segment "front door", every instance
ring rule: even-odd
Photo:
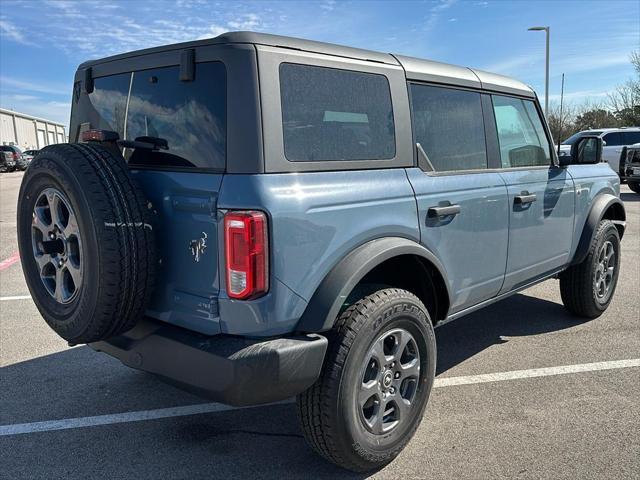
[[[512,97],[493,95],[492,99],[498,133],[502,166],[500,174],[507,185],[509,212],[509,248],[505,280],[501,292],[506,292],[524,285],[562,267],[568,262],[573,234],[575,191],[573,180],[567,170],[552,165],[550,142],[546,134],[539,111],[533,101]]]
[[[410,84],[415,136],[419,152],[423,157],[422,168],[407,169],[407,175],[415,191],[422,244],[436,255],[445,267],[452,296],[451,314],[497,295],[503,283],[508,243],[508,215],[507,190],[500,173],[488,171],[488,158],[486,146],[481,94],[477,92],[419,84]]]

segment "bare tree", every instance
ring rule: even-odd
[[[562,117],[560,114],[560,104],[556,102],[552,102],[549,111],[548,122],[551,133],[556,143],[561,142],[576,132],[575,126],[576,108],[573,104],[569,103],[563,104],[562,113]]]
[[[618,86],[612,93],[608,95],[609,106],[621,126],[636,126],[640,125],[640,51],[632,51],[630,59],[635,71],[635,77],[629,79],[623,84]]]

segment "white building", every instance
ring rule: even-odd
[[[64,125],[56,122],[28,115],[10,110],[0,108],[0,145],[16,145],[23,150],[27,150],[40,149],[47,145],[67,142],[68,138],[66,134]]]

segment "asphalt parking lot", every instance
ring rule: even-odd
[[[598,319],[585,323],[567,314],[561,305],[557,281],[551,280],[438,329],[438,378],[423,422],[412,442],[395,462],[371,476],[375,478],[640,478],[640,197],[624,186],[622,196],[627,209],[628,227],[623,242],[623,260],[617,292],[609,310]],[[16,257],[15,208],[22,173],[0,174],[0,360],[2,365],[0,396],[0,478],[139,478],[365,478],[338,469],[320,459],[304,444],[291,403],[244,409],[222,409],[165,384],[150,375],[128,369],[115,360],[81,345],[71,349],[47,327],[32,303]]]

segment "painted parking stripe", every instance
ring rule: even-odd
[[[31,296],[29,295],[18,295],[16,296],[10,296],[0,297],[0,301],[9,301],[22,300],[31,299]]]
[[[0,436],[15,435],[107,425],[161,419],[235,410],[239,408],[216,403],[205,403],[192,405],[140,411],[85,417],[7,425],[0,426]],[[434,387],[439,388],[453,386],[495,382],[540,377],[635,367],[640,367],[640,359],[622,360],[524,370],[467,376],[439,378],[435,380]],[[293,399],[289,399],[277,404],[284,404],[293,403]],[[261,407],[250,406],[241,408],[257,408]]]
[[[494,382],[550,376],[615,369],[635,367],[640,367],[640,359],[630,359],[626,360],[610,361],[591,363],[523,370],[466,376],[438,378],[435,381],[434,387],[444,387]]]
[[[4,270],[9,267],[18,262],[20,258],[19,256],[19,252],[16,251],[9,257],[1,261],[0,262],[0,271]]]

